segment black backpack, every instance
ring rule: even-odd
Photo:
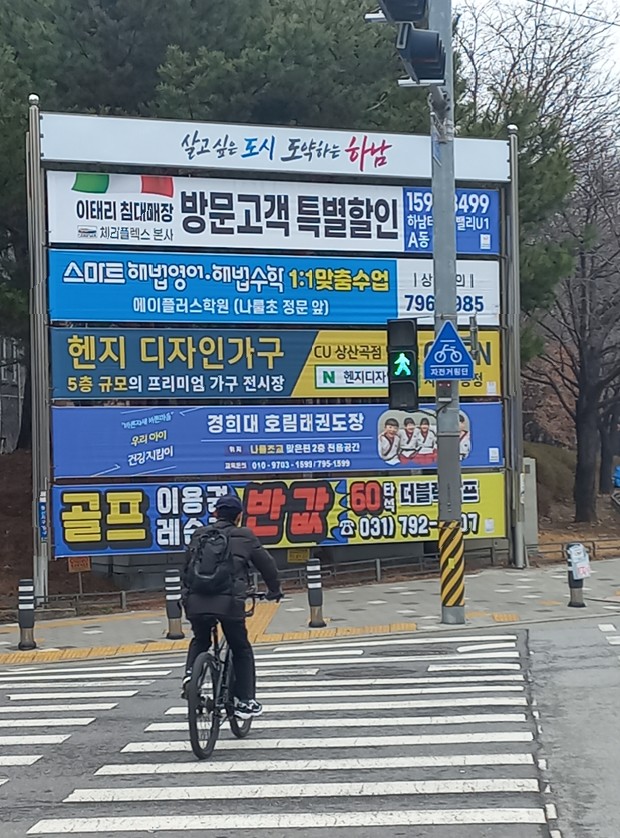
[[[184,581],[189,593],[211,596],[233,593],[233,558],[229,535],[224,529],[212,525],[197,529],[192,535],[188,549],[189,557],[184,576]]]

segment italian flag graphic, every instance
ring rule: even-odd
[[[172,177],[166,176],[157,176],[90,173],[76,173],[72,190],[77,192],[95,194],[126,194],[130,193],[158,195],[172,198],[174,194],[174,182]]]

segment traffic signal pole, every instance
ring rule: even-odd
[[[434,0],[429,5],[429,28],[439,33],[446,54],[445,87],[431,87],[432,178],[434,245],[433,252],[435,293],[435,337],[439,333],[444,322],[448,320],[457,325],[454,136],[454,97],[451,0]],[[459,400],[458,381],[439,381],[436,386],[437,410],[439,525],[438,537],[442,610],[442,623],[454,625],[465,623],[464,609],[465,597],[464,581],[465,569],[463,534],[461,523],[461,472],[459,450]]]

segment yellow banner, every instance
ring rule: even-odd
[[[305,364],[299,376],[292,395],[301,398],[314,398],[318,397],[387,398],[387,336],[385,331],[320,330],[317,334]],[[475,380],[460,383],[460,395],[464,397],[497,397],[502,395],[501,376],[500,332],[491,330],[479,330],[480,357],[475,366]],[[424,381],[422,369],[424,357],[431,347],[434,337],[432,330],[425,329],[418,332],[418,344],[420,375],[420,397],[431,398],[436,394],[433,383]],[[461,331],[465,344],[469,345],[469,338]]]
[[[216,499],[224,494],[235,493],[243,501],[245,522],[266,546],[294,549],[299,562],[307,555],[299,549],[316,545],[343,545],[435,541],[438,536],[437,480],[435,475],[407,477],[367,477],[228,482],[221,481],[119,485],[55,486],[53,494],[53,526],[56,557],[81,555],[169,553],[183,551],[195,528],[211,522]],[[462,526],[467,539],[505,537],[505,480],[502,472],[462,475]]]

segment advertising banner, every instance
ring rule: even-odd
[[[126,477],[162,474],[179,476],[248,475],[330,471],[376,471],[435,468],[437,463],[436,411],[432,405],[421,406],[419,410],[408,413],[388,409],[386,405],[359,404],[310,406],[292,405],[249,406],[99,407],[56,407],[52,409],[54,478]],[[498,402],[463,403],[460,413],[460,441],[461,463],[464,468],[503,467],[502,406]]]
[[[366,251],[392,253],[432,253],[432,200],[428,209],[430,189],[359,184],[286,182],[188,178],[165,176],[62,172],[47,172],[48,198],[48,235],[50,244],[96,244],[167,248],[172,247],[342,251]],[[457,189],[456,216],[457,252],[465,254],[500,254],[499,194],[498,190]]]
[[[56,487],[53,491],[53,527],[56,558],[73,555],[132,554],[170,553],[183,550],[195,528],[210,522],[217,498],[234,491],[244,503],[246,523],[266,545],[274,547],[431,541],[437,539],[437,481],[433,476],[400,477],[390,478],[309,479],[247,482],[209,482]],[[466,539],[497,538],[505,536],[505,480],[503,472],[463,475],[462,486],[463,515],[462,523]]]
[[[429,259],[357,259],[353,257],[318,257],[230,254],[59,250],[49,250],[48,298],[52,321],[111,322],[216,323],[237,325],[245,320],[253,325],[281,323],[288,325],[377,325],[398,317],[415,317],[419,323],[432,325],[434,314],[433,262]],[[461,259],[457,264],[458,320],[466,326],[474,313],[480,326],[499,325],[500,301],[499,262]]]
[[[98,115],[43,113],[41,117],[41,154],[44,162],[87,163],[123,165],[253,171],[350,176],[431,179],[431,142],[428,136],[379,132],[370,133],[320,128],[283,127],[145,119]],[[505,140],[465,139],[456,137],[455,142],[455,167],[457,181],[504,182],[509,181],[508,144]]]
[[[286,398],[387,398],[386,331],[338,330],[313,330],[165,329],[93,329],[51,328],[52,393],[54,399],[81,400],[204,398],[279,399]],[[480,358],[475,367],[475,380],[461,383],[460,392],[464,397],[501,397],[500,335],[498,331],[480,330],[479,335]],[[432,330],[420,330],[419,335],[420,367],[433,342]],[[423,398],[434,398],[434,387],[428,382],[421,382],[420,393]]]

